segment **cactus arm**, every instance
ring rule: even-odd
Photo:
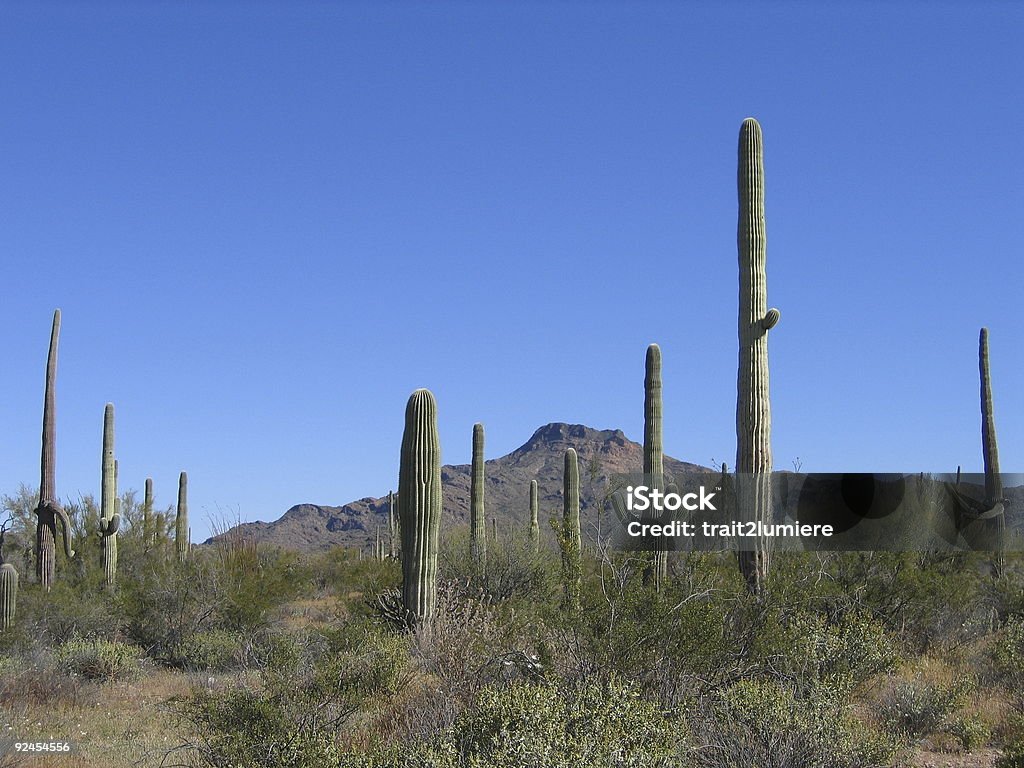
[[[775,325],[779,322],[781,314],[778,309],[774,308],[768,310],[766,314],[760,323],[763,330],[767,331],[775,327]]]
[[[59,520],[61,525],[62,538],[63,546],[65,553],[68,558],[73,558],[75,555],[75,550],[71,548],[70,533],[70,521],[68,515],[59,505],[52,506],[52,511]]]
[[[101,536],[108,537],[117,533],[119,529],[120,519],[121,519],[119,514],[115,513],[112,518],[108,519],[101,518],[99,522],[100,532]]]

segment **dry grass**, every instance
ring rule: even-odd
[[[13,707],[5,705],[0,711],[5,738],[34,741],[71,741],[78,751],[71,755],[35,757],[20,761],[9,756],[0,757],[0,766],[48,766],[102,768],[123,768],[127,766],[156,766],[191,765],[185,750],[175,749],[184,743],[179,724],[165,704],[169,699],[187,694],[197,678],[176,671],[156,669],[132,682],[84,683],[77,697],[44,704],[23,702]]]

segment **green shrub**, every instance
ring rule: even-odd
[[[465,756],[459,765],[501,768],[559,768],[570,765],[580,768],[637,768],[661,766],[676,753],[681,744],[679,723],[672,722],[650,702],[642,699],[636,687],[613,680],[607,685],[588,684],[567,688],[552,684],[521,683],[485,689],[473,706],[466,709],[443,738],[447,744],[435,744],[435,753]]]
[[[179,663],[186,669],[197,671],[224,671],[238,666],[243,660],[245,653],[245,642],[242,635],[224,630],[212,630],[194,634],[181,643],[177,651]]]
[[[55,655],[55,663],[72,675],[77,675],[89,680],[117,680],[130,679],[138,674],[140,666],[139,652],[137,648],[127,644],[95,639],[72,639],[58,648]]]
[[[934,683],[919,677],[912,681],[897,681],[881,703],[881,717],[897,732],[916,738],[942,730],[956,709],[960,707],[973,687],[972,682],[962,678],[950,683]]]
[[[334,652],[321,633],[297,634],[276,633],[263,636],[252,650],[251,659],[257,679],[223,693],[199,688],[177,705],[180,712],[193,726],[201,738],[200,754],[209,766],[276,766],[294,768],[335,764],[342,758],[337,735],[352,715],[369,706],[375,699],[396,693],[410,679],[407,670],[409,658],[405,640],[384,634],[366,634],[361,645],[350,651]]]
[[[804,698],[798,697],[793,689],[777,681],[746,680],[732,685],[695,714],[693,728],[699,748],[692,752],[693,765],[699,768],[735,768],[739,766],[757,766],[761,768],[865,768],[890,765],[898,748],[894,741],[874,732],[848,717],[841,695],[827,688],[816,689]]]
[[[993,669],[999,681],[1012,691],[1019,691],[1024,690],[1024,618],[1016,618],[1010,620],[1000,633],[991,648],[989,654]]]
[[[1007,746],[1002,755],[995,761],[994,768],[1024,768],[1024,741],[1019,741]]]
[[[754,656],[770,673],[788,678],[803,689],[827,682],[832,685],[854,686],[873,676],[893,669],[900,658],[897,645],[881,623],[862,614],[851,614],[834,624],[829,623],[823,615],[806,611],[788,611],[783,607],[767,616],[754,638]]]
[[[966,752],[972,752],[984,746],[990,735],[990,730],[986,724],[977,718],[969,716],[958,716],[951,719],[945,727],[945,731],[957,739],[962,750]]]

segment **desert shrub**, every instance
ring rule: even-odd
[[[77,702],[81,689],[81,679],[69,676],[56,664],[52,653],[46,650],[34,648],[22,655],[0,657],[0,699],[7,708],[19,703],[30,707],[57,704],[73,705]]]
[[[980,719],[967,715],[958,715],[949,720],[944,728],[945,732],[956,738],[961,749],[966,752],[972,752],[985,745],[991,734],[989,727]]]
[[[226,629],[245,631],[266,625],[270,611],[298,594],[309,575],[299,562],[295,555],[271,548],[258,547],[253,541],[234,535],[215,543],[210,552],[210,586],[218,608],[217,625]]]
[[[75,638],[108,638],[116,636],[119,622],[114,602],[105,595],[100,579],[93,579],[74,585],[58,576],[49,593],[34,585],[19,592],[17,621],[19,626],[32,641],[42,647],[54,647]]]
[[[540,621],[535,644],[546,669],[571,681],[607,681],[614,676],[632,679],[666,708],[674,707],[693,695],[695,687],[714,684],[733,675],[740,650],[729,622],[733,587],[740,587],[740,579],[728,580],[722,587],[714,555],[689,557],[676,570],[676,577],[668,579],[660,593],[644,582],[643,572],[650,561],[646,553],[613,552],[598,544],[596,556],[584,558],[584,578],[580,594],[580,612],[562,611],[557,602],[550,603],[547,611],[533,610]]]
[[[669,719],[652,703],[643,699],[636,687],[615,680],[607,685],[593,683],[577,686],[562,686],[552,683],[517,682],[511,685],[484,689],[474,704],[462,712],[453,725],[432,739],[418,757],[424,765],[500,768],[564,768],[571,765],[580,768],[643,768],[667,765],[681,747],[680,724]]]
[[[1010,620],[1002,630],[991,647],[989,654],[992,667],[999,681],[1012,691],[1019,691],[1024,690],[1024,618],[1015,618]]]
[[[178,711],[198,733],[197,753],[207,765],[302,767],[336,764],[341,760],[339,732],[348,719],[376,697],[386,697],[398,691],[408,680],[408,654],[402,638],[380,634],[367,635],[359,649],[336,653],[327,648],[321,635],[294,635],[277,633],[265,635],[252,651],[252,664],[257,679],[221,693],[199,688],[177,704]]]
[[[546,601],[553,599],[561,588],[558,572],[559,560],[552,550],[545,547],[534,553],[527,531],[518,531],[518,538],[511,540],[503,534],[498,542],[489,537],[487,544],[487,567],[483,573],[469,553],[470,549],[468,530],[460,529],[446,533],[440,549],[439,570],[442,579],[468,585],[470,589],[478,590],[494,600],[501,601],[517,598],[528,598]]]
[[[337,547],[313,559],[308,566],[309,582],[316,591],[336,594],[348,607],[363,611],[363,603],[372,596],[401,585],[401,565],[398,560],[386,559],[382,561],[367,557],[360,558],[358,550]]]
[[[297,593],[306,580],[302,569],[293,556],[245,545],[231,546],[225,544],[208,552],[198,552],[184,563],[153,557],[141,565],[133,577],[120,580],[117,598],[125,633],[156,659],[173,662],[180,659],[183,646],[190,646],[195,635],[217,630],[239,633],[252,633],[269,625],[271,611]]]
[[[98,680],[102,681],[130,679],[139,673],[139,653],[137,648],[126,644],[97,639],[79,639],[69,640],[55,651],[55,664],[70,674],[79,676],[89,680]]]
[[[993,768],[1024,768],[1024,740],[1007,746],[1002,755],[997,758]]]
[[[338,760],[341,754],[331,734],[309,724],[298,722],[291,714],[286,704],[273,695],[267,696],[242,687],[215,694],[209,691],[199,690],[179,709],[199,732],[200,741],[195,746],[199,757],[206,765],[217,766],[284,768],[315,768]]]
[[[943,730],[949,723],[951,716],[964,702],[973,687],[972,681],[962,678],[946,683],[928,681],[919,676],[909,681],[897,681],[881,702],[880,716],[897,732],[916,738]]]
[[[752,657],[770,673],[789,680],[802,688],[828,681],[833,685],[854,686],[873,676],[893,669],[899,659],[897,644],[880,622],[862,614],[846,615],[836,623],[830,623],[825,615],[808,611],[790,611],[783,606],[767,615],[758,623],[759,631],[754,635]]]
[[[890,765],[898,748],[895,742],[860,725],[847,716],[840,696],[826,688],[821,688],[802,698],[790,687],[778,681],[746,680],[733,685],[700,707],[693,718],[694,741],[701,746],[692,752],[691,758],[696,768],[730,768],[749,765],[761,768],[803,768],[814,765],[823,768],[864,768]]]
[[[238,666],[244,658],[247,643],[242,635],[225,630],[211,630],[193,634],[184,640],[177,649],[177,660],[186,670],[223,671]]]
[[[525,636],[525,624],[514,615],[502,612],[489,597],[482,593],[468,593],[457,583],[445,582],[439,585],[434,617],[430,624],[417,627],[411,635],[411,651],[425,671],[435,676],[446,695],[465,700],[507,670],[505,660],[533,656],[532,649]]]
[[[830,612],[844,614],[852,611],[871,615],[881,620],[889,631],[900,633],[916,650],[923,652],[933,647],[947,648],[977,639],[988,632],[994,603],[993,598],[983,587],[983,555],[979,553],[938,553],[852,552],[834,554],[828,561],[828,600]]]
[[[130,639],[145,649],[150,656],[156,659],[170,661],[179,657],[179,647],[189,642],[193,635],[215,628],[218,609],[208,564],[202,560],[194,558],[183,563],[153,557],[133,578],[122,582],[117,594],[123,617],[123,629]]]

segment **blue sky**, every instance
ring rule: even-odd
[[[468,462],[473,422],[486,423],[488,457],[506,454],[551,420],[618,429],[642,439],[643,355],[651,340],[663,346],[666,452],[699,463],[734,459],[736,348],[736,141],[742,118],[757,116],[765,136],[769,300],[783,315],[770,340],[775,465],[786,469],[797,456],[807,471],[976,471],[981,467],[976,337],[989,326],[997,424],[1003,471],[1024,471],[1024,367],[1021,363],[1024,205],[1020,39],[1024,13],[1021,4],[851,3],[837,9],[814,3],[287,3],[5,4],[0,8],[0,239],[4,397],[0,409],[0,493],[37,481],[45,351],[53,308],[63,310],[58,393],[58,492],[65,498],[98,491],[103,406],[115,402],[121,486],[138,488],[152,475],[159,505],[173,504],[178,471],[188,469],[195,539],[206,535],[205,518],[275,519],[295,502],[338,504],[395,487],[404,405],[411,390],[428,386],[438,398],[444,461]]]

